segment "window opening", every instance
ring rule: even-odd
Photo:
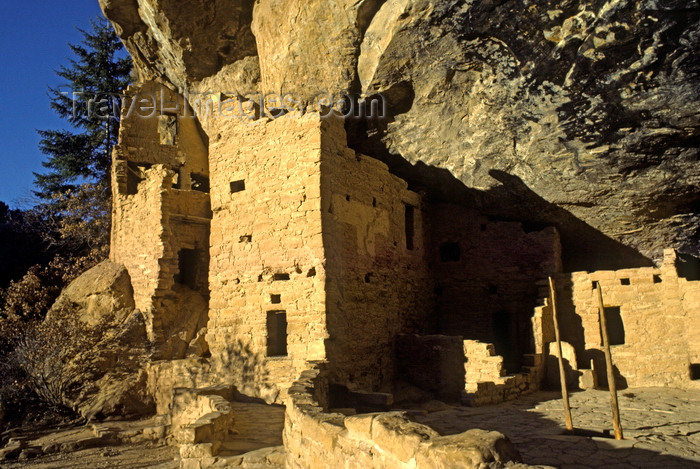
[[[239,181],[234,181],[230,182],[230,192],[233,193],[239,192],[245,190],[245,181],[243,180],[237,180]]]
[[[621,316],[620,307],[605,307],[605,312],[606,322],[610,345],[621,345],[625,343],[625,334],[623,321]]]
[[[461,256],[461,251],[458,243],[454,242],[446,242],[440,245],[439,251],[441,262],[456,262],[460,260]]]
[[[210,182],[208,177],[204,175],[196,173],[190,173],[191,183],[191,189],[196,191],[208,193],[210,190]]]

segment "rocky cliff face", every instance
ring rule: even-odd
[[[696,0],[473,1],[441,0],[252,0],[179,2],[174,0],[100,0],[103,10],[124,41],[142,78],[156,79],[179,89],[209,89],[235,95],[255,91],[293,94],[304,107],[319,93],[346,93],[358,96],[382,95],[388,104],[389,116],[383,120],[349,120],[349,146],[388,162],[393,170],[435,200],[447,199],[477,206],[494,218],[522,220],[528,226],[556,225],[562,234],[565,268],[575,270],[642,265],[660,257],[663,246],[700,256],[700,115],[698,111],[700,92],[700,8]]]

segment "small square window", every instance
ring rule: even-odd
[[[630,279],[628,278],[621,278],[620,280],[620,284],[623,285],[630,285]]]
[[[239,181],[234,181],[230,182],[230,192],[233,193],[243,191],[246,189],[244,180],[237,180]]]

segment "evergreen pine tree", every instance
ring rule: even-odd
[[[121,54],[123,46],[109,23],[102,17],[91,21],[91,31],[79,30],[85,39],[78,45],[68,44],[75,57],[68,66],[63,66],[55,73],[66,81],[62,86],[48,89],[52,109],[70,124],[72,130],[40,130],[40,150],[49,157],[41,164],[49,170],[42,174],[34,173],[36,190],[35,194],[43,200],[30,213],[26,220],[36,225],[47,243],[69,257],[91,255],[97,259],[105,255],[109,239],[111,190],[110,185],[111,152],[118,139],[120,96],[129,82],[131,59],[125,54]]]
[[[52,107],[59,116],[67,120],[75,130],[38,130],[41,137],[40,148],[49,158],[41,164],[50,171],[43,174],[35,173],[36,195],[49,201],[85,183],[108,187],[112,147],[117,143],[119,124],[118,112],[113,111],[119,95],[128,84],[131,67],[131,59],[121,54],[123,46],[109,23],[103,17],[92,21],[92,31],[79,30],[85,39],[78,45],[68,44],[75,56],[68,67],[63,66],[55,72],[68,83],[63,86],[48,89]]]

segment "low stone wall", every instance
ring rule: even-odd
[[[185,469],[211,467],[215,462],[223,442],[227,440],[228,435],[234,431],[234,416],[230,402],[234,388],[222,386],[202,389],[190,389],[180,388],[176,389],[173,399],[172,424],[171,429],[173,440],[179,445],[180,453],[180,468]]]
[[[372,413],[347,416],[337,413],[325,413],[322,404],[326,403],[328,386],[319,364],[310,370],[304,371],[289,391],[285,419],[284,440],[287,453],[286,467],[291,469],[326,468],[432,468],[503,468],[506,463],[519,460],[519,455],[507,438],[500,433],[474,429],[456,435],[442,436],[427,426],[410,421],[405,412]]]
[[[503,364],[503,357],[496,355],[495,348],[493,344],[470,340],[464,340],[464,354],[466,358],[466,381],[465,388],[467,393],[464,404],[477,405],[493,404],[514,399],[522,395],[539,389],[543,378],[544,364],[543,356],[539,354],[528,354],[524,356],[527,371],[507,376]]]

